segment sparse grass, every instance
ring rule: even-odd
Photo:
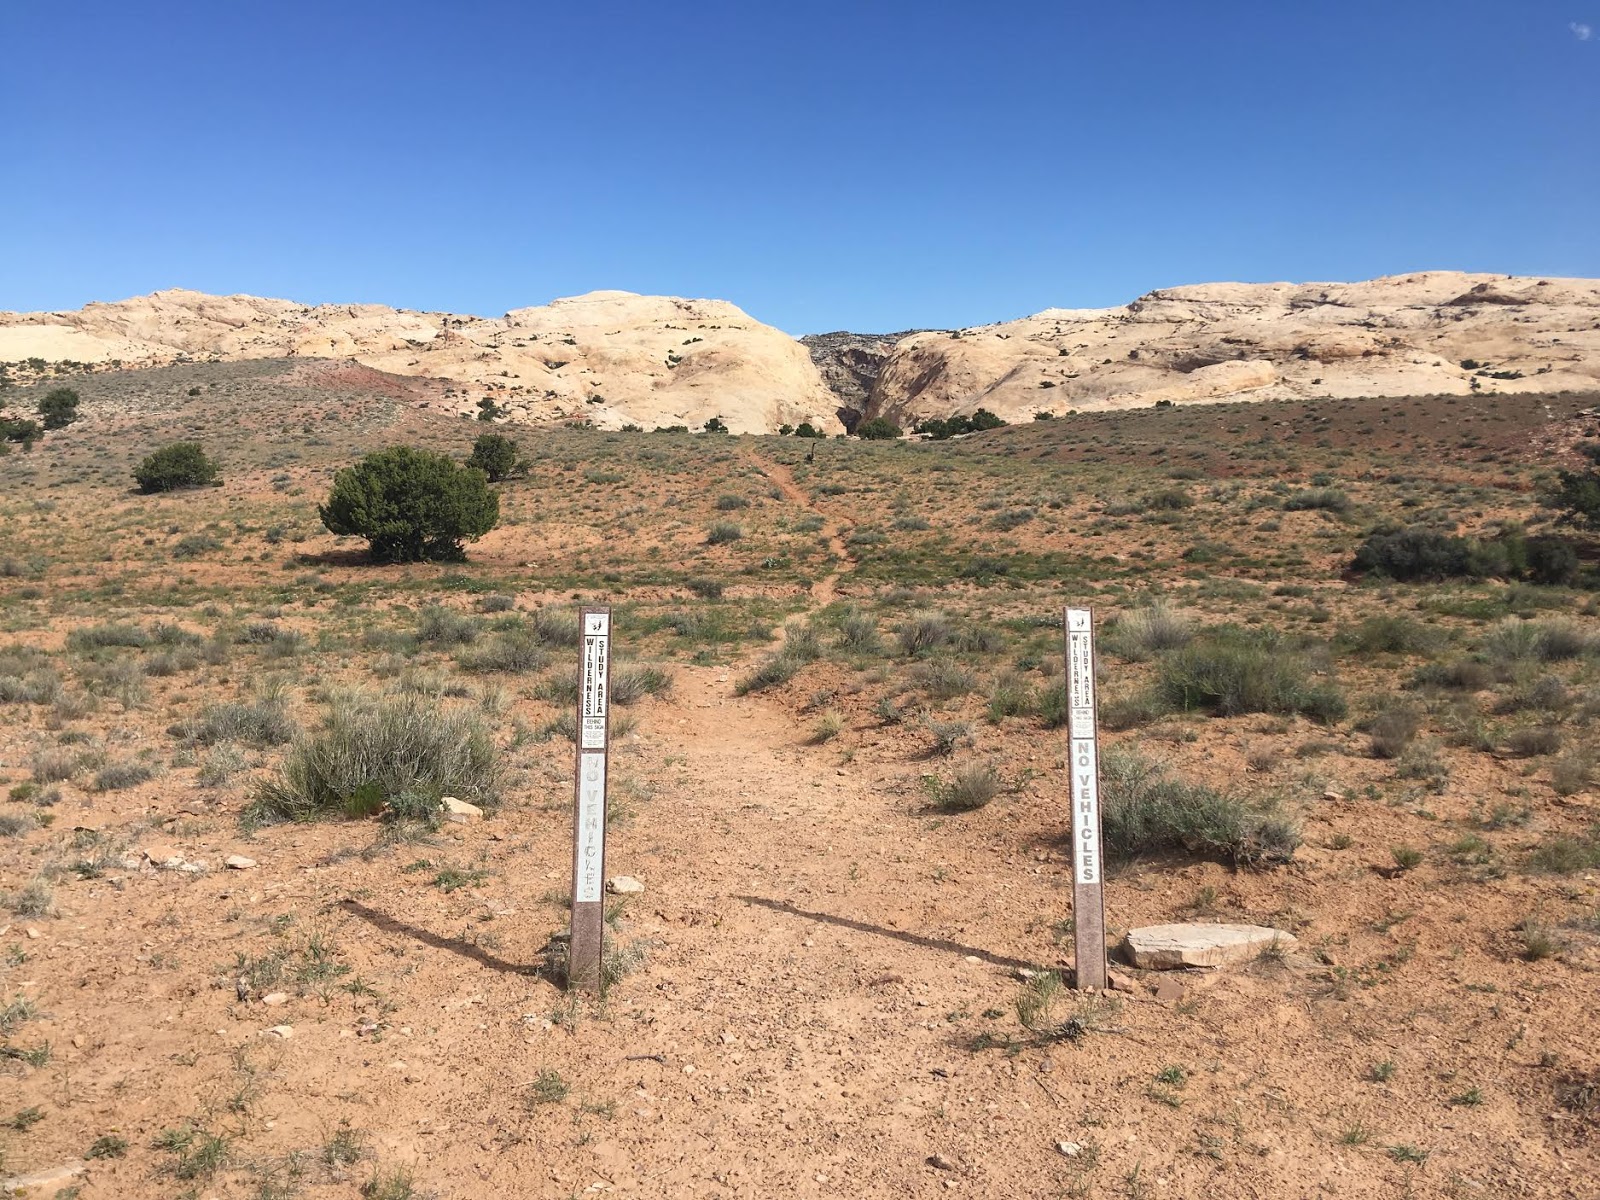
[[[1110,855],[1125,859],[1156,851],[1183,850],[1221,856],[1235,863],[1262,866],[1290,861],[1300,842],[1297,824],[1269,801],[1254,804],[1174,776],[1168,768],[1123,744],[1106,749],[1101,765],[1103,839]]]
[[[406,1166],[394,1166],[387,1168],[379,1168],[361,1185],[361,1200],[415,1200],[416,1194],[413,1172]]]
[[[1347,711],[1344,698],[1332,684],[1311,682],[1309,667],[1292,649],[1246,635],[1212,635],[1163,657],[1158,667],[1157,690],[1163,701],[1176,711],[1206,710],[1225,717],[1251,713],[1302,714],[1328,724],[1342,719]]]
[[[1600,868],[1600,824],[1581,835],[1558,835],[1545,839],[1534,849],[1529,858],[1529,868],[1537,872],[1556,874],[1568,874]]]

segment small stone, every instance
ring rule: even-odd
[[[29,926],[25,930],[25,936],[31,940],[40,938],[40,934],[37,928]]]
[[[174,847],[158,844],[145,847],[142,852],[144,859],[150,862],[152,866],[159,868],[175,869],[183,864],[184,858]]]
[[[607,891],[613,894],[624,895],[641,894],[645,892],[645,886],[635,878],[627,876],[614,876],[607,881]]]
[[[289,994],[281,991],[267,994],[262,997],[262,1004],[269,1006],[281,1006],[288,1003],[290,999]]]
[[[1120,992],[1133,992],[1136,986],[1132,978],[1120,972],[1110,971],[1108,975],[1108,982],[1111,989]]]
[[[955,1164],[950,1160],[941,1154],[934,1153],[926,1159],[926,1164],[937,1170],[951,1171],[955,1170]]]
[[[230,869],[237,870],[247,870],[257,867],[257,862],[250,858],[236,854],[228,856],[225,860],[225,866]]]
[[[179,872],[196,875],[205,873],[208,869],[205,863],[197,861],[183,861],[178,864],[176,868]]]
[[[1187,966],[1210,967],[1248,961],[1275,944],[1283,948],[1294,946],[1296,939],[1286,932],[1261,926],[1228,924],[1176,923],[1129,930],[1124,939],[1123,950],[1133,966],[1143,969],[1171,969]]]
[[[73,1035],[71,1042],[74,1048],[81,1049],[85,1044],[85,1038],[81,1035]]]
[[[276,1037],[280,1039],[287,1040],[293,1036],[293,1027],[288,1025],[278,1025],[267,1029],[265,1033],[270,1036]]]
[[[450,796],[442,797],[441,804],[446,820],[459,824],[463,824],[483,818],[483,810],[479,807]]]
[[[1076,1157],[1082,1153],[1083,1147],[1081,1144],[1073,1141],[1061,1141],[1055,1144],[1058,1152],[1067,1157]]]
[[[1323,794],[1323,799],[1330,801],[1340,801],[1346,798],[1344,792],[1334,788],[1328,788]]]

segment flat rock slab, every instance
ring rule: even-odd
[[[0,1195],[24,1194],[40,1189],[53,1188],[57,1185],[64,1185],[86,1172],[88,1166],[84,1161],[78,1160],[53,1168],[26,1175],[13,1177],[0,1182]]]
[[[1227,924],[1175,923],[1133,929],[1126,934],[1123,944],[1125,955],[1134,966],[1144,969],[1223,966],[1251,960],[1275,943],[1285,950],[1297,941],[1288,933],[1268,927]]]

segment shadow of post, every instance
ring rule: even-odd
[[[1001,955],[952,941],[885,928],[852,918],[805,910],[785,901],[746,895],[734,895],[734,899],[804,919],[890,938],[919,947],[967,957],[976,957],[991,964],[1016,969],[1042,971],[1054,969],[1036,963]]]
[[[383,932],[408,937],[429,946],[454,953],[495,971],[527,977],[542,978],[558,987],[565,987],[565,981],[557,964],[561,956],[554,952],[554,942],[547,946],[539,961],[533,964],[516,964],[498,957],[480,946],[455,938],[445,937],[420,928],[368,907],[351,898],[339,901],[343,910],[367,922]]]

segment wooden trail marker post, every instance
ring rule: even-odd
[[[1068,608],[1065,614],[1065,651],[1068,696],[1070,792],[1072,808],[1073,898],[1077,988],[1104,990],[1108,984],[1106,953],[1095,673],[1096,665],[1093,636],[1093,617],[1090,608]]]
[[[574,856],[567,983],[569,990],[579,988],[597,993],[601,990],[604,918],[605,847],[609,734],[609,680],[611,615],[609,607],[585,608],[580,613],[580,654],[575,783]]]

